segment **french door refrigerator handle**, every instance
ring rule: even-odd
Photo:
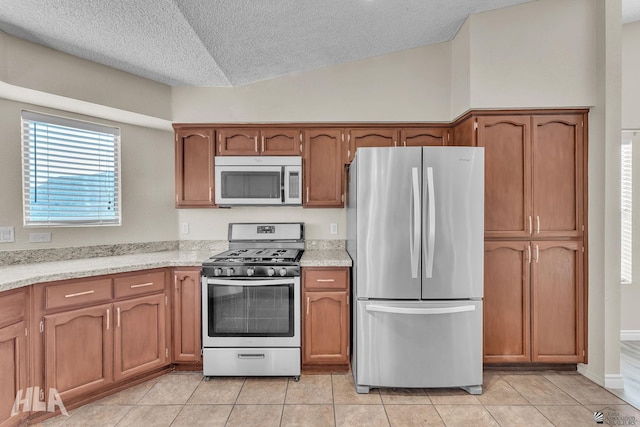
[[[433,171],[432,167],[426,167],[427,178],[428,200],[428,225],[426,230],[428,234],[426,238],[427,246],[426,255],[425,278],[432,278],[433,274],[434,253],[435,241],[435,220],[436,222],[435,197]]]
[[[410,212],[413,218],[410,222],[410,250],[411,272],[411,278],[418,278],[418,268],[420,261],[419,246],[420,242],[421,226],[420,201],[419,175],[417,167],[412,167],[412,189],[411,198],[412,208]]]
[[[429,314],[446,314],[466,312],[471,311],[475,311],[476,307],[473,305],[469,305],[450,307],[426,308],[410,308],[374,305],[367,305],[365,309],[369,312],[376,312],[396,314],[424,315]]]

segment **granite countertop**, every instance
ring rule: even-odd
[[[332,250],[305,250],[301,262],[301,267],[321,267],[325,266],[330,267],[348,267],[352,266],[352,261],[345,249],[334,249]]]
[[[86,277],[166,267],[195,266],[201,266],[206,259],[223,251],[199,250],[177,250],[102,257],[4,266],[0,267],[0,291],[13,289],[37,283]],[[351,260],[346,251],[342,249],[334,250],[306,250],[301,261],[302,267],[315,266],[351,266]]]

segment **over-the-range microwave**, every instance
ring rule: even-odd
[[[302,205],[302,162],[300,156],[216,156],[215,161],[215,204],[222,206],[255,205]]]

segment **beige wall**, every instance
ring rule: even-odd
[[[15,243],[0,243],[0,250],[33,249],[160,241],[177,239],[177,213],[174,208],[173,135],[170,131],[140,127],[52,109],[0,99],[0,181],[0,193],[4,196],[0,206],[0,226],[15,226]],[[24,228],[22,213],[21,148],[20,113],[22,109],[65,116],[78,119],[98,122],[121,127],[122,225],[117,227],[37,228]],[[52,232],[51,243],[28,243],[28,233],[43,231]]]
[[[451,58],[450,43],[443,43],[296,74],[243,86],[228,88],[173,87],[173,121],[178,122],[268,122],[399,121],[448,121],[450,116]]]
[[[640,47],[640,21],[636,22],[623,25],[622,51],[622,62],[623,66],[622,79],[622,83],[624,90],[622,93],[622,129],[629,129],[640,130],[640,104],[638,101],[640,94],[640,57],[638,45]]]
[[[6,84],[81,101],[114,108],[167,120],[171,120],[171,94],[170,87],[159,83],[41,46],[0,32],[0,80]]]
[[[592,106],[595,102],[595,49],[594,1],[585,0],[542,0],[470,16],[470,101],[472,108],[564,107],[569,106]]]

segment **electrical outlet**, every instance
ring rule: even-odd
[[[330,224],[330,234],[338,234],[338,224],[334,223]]]
[[[51,232],[43,232],[41,233],[29,233],[29,242],[32,243],[36,243],[51,242]]]
[[[11,243],[15,242],[14,227],[12,226],[7,226],[5,227],[0,227],[0,243]]]
[[[188,222],[184,222],[182,223],[181,224],[181,230],[182,234],[189,234],[189,224]]]

